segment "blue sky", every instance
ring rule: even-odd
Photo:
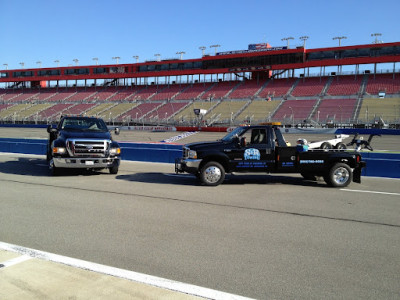
[[[400,0],[363,1],[287,0],[276,1],[260,0],[232,1],[220,0],[187,1],[179,0],[160,1],[96,0],[0,0],[0,69],[5,69],[4,63],[8,64],[9,69],[19,69],[21,61],[25,63],[25,68],[35,68],[39,66],[36,62],[41,61],[43,67],[55,67],[54,60],[58,59],[61,66],[74,65],[73,59],[79,59],[79,65],[94,65],[93,57],[97,57],[100,64],[111,64],[116,62],[111,57],[120,56],[119,63],[131,63],[136,61],[131,56],[138,55],[140,61],[155,59],[154,54],[159,53],[162,59],[176,57],[178,51],[186,51],[184,58],[198,58],[202,55],[199,46],[207,46],[206,53],[213,53],[209,46],[215,44],[221,45],[219,51],[239,50],[246,49],[249,43],[269,42],[273,46],[287,45],[281,38],[292,36],[291,46],[303,44],[298,38],[304,35],[310,36],[305,48],[316,48],[334,46],[339,42],[331,39],[336,36],[347,36],[347,40],[342,40],[342,45],[366,44],[373,41],[372,33],[381,33],[383,42],[393,42],[400,41],[400,27],[399,22]]]

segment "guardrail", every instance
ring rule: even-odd
[[[122,150],[121,156],[122,160],[135,161],[166,163],[174,163],[176,158],[181,157],[182,153],[182,145],[163,143],[129,143],[123,142],[119,143]],[[367,176],[379,177],[400,178],[400,154],[369,152],[362,152],[362,158],[366,161],[367,165],[363,170],[362,175]],[[46,155],[47,140],[43,139],[26,139],[4,138],[0,138],[0,152],[18,153],[42,155]]]

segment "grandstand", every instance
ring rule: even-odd
[[[238,53],[220,53],[200,59],[174,60],[136,64],[118,65],[118,73],[112,65],[101,68],[95,66],[77,67],[66,67],[44,73],[42,69],[0,70],[0,83],[7,83],[7,88],[0,88],[0,122],[6,123],[19,122],[51,123],[56,121],[62,114],[82,114],[99,116],[111,123],[124,124],[138,123],[143,124],[205,124],[213,126],[276,121],[289,125],[304,125],[323,126],[331,124],[372,124],[378,119],[395,126],[400,125],[400,74],[397,69],[381,71],[376,66],[382,62],[397,63],[400,59],[400,42],[383,44],[359,45],[357,49],[364,49],[360,54],[351,47],[339,47],[335,50],[296,48],[252,52],[248,49]],[[363,64],[373,64],[374,71],[361,72],[359,67]],[[337,71],[327,74],[324,69],[333,66],[332,57],[337,61]],[[354,72],[340,72],[343,65],[356,67]],[[199,108],[206,110],[206,115],[196,116],[193,110]],[[318,74],[309,74],[310,66],[321,69]],[[42,78],[43,73],[59,74]],[[332,56],[330,51],[337,51],[342,55]],[[97,73],[95,82],[88,84],[86,80],[92,80]],[[366,60],[365,53],[375,53]],[[66,82],[64,87],[59,84],[62,80]]]

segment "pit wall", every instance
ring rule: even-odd
[[[122,151],[121,160],[134,161],[152,162],[161,163],[174,163],[176,158],[182,157],[182,145],[163,143],[127,143],[121,142],[120,145]],[[362,152],[362,158],[368,165],[363,169],[362,176],[400,178],[400,154],[368,152]],[[42,155],[46,155],[47,140],[41,139],[24,139],[0,138],[0,152],[17,153]]]

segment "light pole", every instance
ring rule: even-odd
[[[93,60],[97,63],[95,64],[98,65],[98,58],[96,57],[91,60]]]
[[[180,51],[175,53],[180,55],[180,60],[182,60],[183,56],[183,54],[187,54],[183,51]]]
[[[214,44],[216,45],[211,45],[210,48],[215,48],[215,56],[217,52],[217,48],[222,47],[218,44]]]
[[[309,36],[302,36],[298,38],[303,41],[303,48],[305,48],[307,38],[308,40],[309,38]]]
[[[153,55],[157,58],[157,62],[158,61],[162,60],[160,58],[161,54],[157,54],[159,53]]]
[[[116,56],[117,57],[113,57],[111,58],[116,60],[116,64],[120,63],[119,62],[120,57]]]
[[[38,61],[35,63],[39,65],[39,68],[43,67],[42,66],[42,62],[40,61]]]
[[[341,40],[343,39],[347,39],[347,37],[345,36],[339,36],[331,38],[334,40],[338,40],[339,46],[340,48],[341,44]]]
[[[140,56],[135,55],[137,56],[133,56],[134,59],[136,59],[136,63],[138,63],[139,57]]]
[[[291,109],[292,115],[292,122],[294,128],[294,113],[292,107],[289,106],[290,111]]]
[[[58,60],[53,61],[57,64],[57,67],[59,67],[59,62],[61,61]]]
[[[20,62],[19,64],[20,64],[23,69],[24,67],[24,62]]]
[[[199,48],[202,52],[202,58],[204,56],[205,52],[204,52],[206,48],[205,46],[200,46]]]
[[[290,40],[294,40],[294,38],[292,37],[288,37],[280,39],[283,41],[287,41],[287,49],[291,48],[290,47],[289,42]]]
[[[6,70],[8,70],[8,64],[6,63],[2,64],[6,67]]]
[[[78,65],[79,60],[75,58],[75,59],[72,60],[74,61],[76,66]]]
[[[379,42],[378,37],[383,35],[380,33],[374,33],[370,35],[374,37],[375,37],[375,41],[374,42],[375,44],[382,43],[382,41],[380,41]]]

